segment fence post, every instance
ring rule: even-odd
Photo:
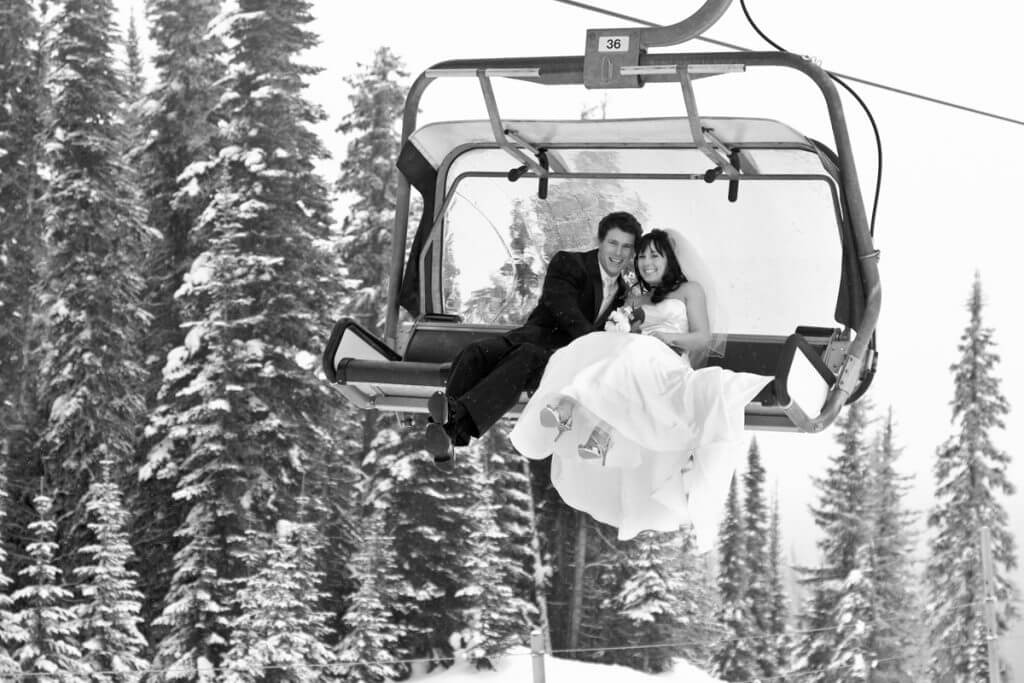
[[[545,683],[544,655],[545,650],[543,630],[539,629],[535,629],[531,631],[531,648],[533,664],[533,683]]]

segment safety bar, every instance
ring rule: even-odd
[[[343,384],[361,382],[380,384],[390,384],[436,386],[442,386],[446,383],[450,363],[433,363],[345,358],[338,365],[332,381]]]
[[[821,431],[834,421],[859,380],[859,367],[851,362],[851,357],[847,354],[838,377],[832,373],[820,354],[816,352],[801,334],[795,333],[787,338],[779,358],[774,383],[776,397],[781,408],[797,428],[804,432],[816,433]],[[801,353],[830,388],[819,414],[812,418],[806,412],[792,397],[789,390],[789,377],[797,351]]]

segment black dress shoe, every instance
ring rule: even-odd
[[[443,426],[436,422],[429,422],[426,428],[425,435],[426,447],[433,457],[436,463],[440,463],[450,461],[454,455],[454,449],[449,435]]]
[[[451,412],[449,399],[446,393],[442,391],[438,391],[430,396],[427,403],[428,412],[432,420],[439,425],[447,425],[451,420]]]

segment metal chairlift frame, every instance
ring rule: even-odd
[[[440,62],[423,73],[412,84],[405,105],[401,138],[403,147],[416,130],[420,100],[429,85],[440,78],[474,77],[479,80],[496,144],[541,180],[558,174],[539,163],[536,149],[503,125],[489,80],[493,77],[506,77],[546,85],[584,85],[588,87],[634,87],[649,83],[680,82],[693,140],[718,170],[705,179],[712,183],[719,174],[733,186],[744,174],[729,158],[725,145],[701,126],[690,79],[753,67],[778,67],[796,70],[809,78],[822,92],[834,137],[842,206],[851,229],[865,293],[861,319],[851,326],[857,331],[852,341],[840,340],[821,353],[809,347],[800,329],[786,341],[776,376],[775,396],[792,427],[805,432],[819,432],[831,424],[846,403],[862,394],[874,371],[873,338],[880,310],[881,292],[878,261],[860,188],[842,104],[834,82],[822,68],[805,57],[783,52],[735,52],[646,54],[645,47],[675,44],[700,34],[718,19],[731,0],[710,0],[689,19],[672,26],[647,29],[588,30],[588,54],[584,56],[559,56],[487,59],[463,59]],[[348,381],[379,381],[388,364],[399,358],[393,350],[398,348],[400,292],[405,263],[411,189],[409,180],[399,173],[384,340],[388,348],[379,350],[391,360],[361,361],[361,366],[349,368]],[[790,397],[786,382],[789,368],[799,351],[831,386],[818,415],[810,416]],[[612,55],[620,62],[611,64],[591,49],[604,34],[627,35],[634,49],[628,56]],[[435,364],[402,362],[402,371],[411,383],[440,386],[444,381]],[[434,205],[435,229],[444,214],[446,201]],[[752,426],[786,428],[769,420]]]

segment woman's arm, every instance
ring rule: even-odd
[[[669,294],[669,297],[682,300],[686,306],[689,331],[684,333],[655,332],[651,334],[669,345],[684,350],[688,355],[697,356],[707,353],[712,337],[710,329],[705,294],[703,289],[698,282],[687,282]]]

